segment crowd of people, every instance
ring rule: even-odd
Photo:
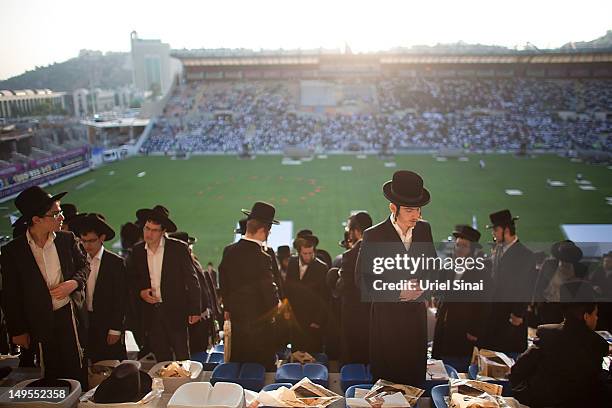
[[[167,105],[165,113],[157,119],[154,130],[142,148],[144,152],[170,152],[175,151],[232,153],[241,152],[247,143],[253,151],[278,152],[289,146],[339,151],[426,148],[457,148],[469,151],[492,150],[517,150],[523,144],[530,149],[565,150],[594,149],[606,152],[612,151],[612,142],[606,137],[612,130],[612,122],[605,114],[612,105],[612,87],[609,80],[484,79],[448,79],[414,78],[410,79],[389,79],[371,82],[376,92],[364,101],[369,107],[360,113],[344,114],[306,113],[300,109],[299,84],[292,82],[224,82],[212,84],[190,83],[178,89]],[[581,112],[575,117],[562,119],[557,112]]]
[[[292,245],[272,249],[266,245],[271,226],[276,223],[276,208],[265,202],[255,202],[250,210],[242,210],[239,232],[242,239],[225,247],[217,274],[210,263],[205,269],[191,250],[198,239],[178,229],[168,209],[161,205],[136,211],[135,220],[121,226],[122,256],[103,247],[116,233],[100,213],[79,213],[75,206],[61,202],[67,193],[51,195],[39,187],[28,187],[14,201],[22,216],[14,223],[14,239],[2,248],[0,262],[2,277],[2,308],[8,343],[21,349],[21,365],[44,367],[46,377],[78,379],[87,390],[87,366],[101,360],[126,359],[125,330],[132,331],[143,355],[152,352],[158,361],[189,359],[192,354],[205,351],[219,340],[219,328],[231,321],[231,350],[229,361],[259,363],[274,371],[276,354],[292,344],[291,351],[303,351],[315,355],[323,352],[341,364],[368,363],[374,378],[418,386],[425,380],[428,353],[427,306],[438,308],[431,353],[434,358],[463,360],[466,368],[474,345],[519,356],[510,376],[517,397],[534,408],[560,402],[604,401],[610,385],[610,375],[601,369],[602,358],[609,354],[608,343],[593,330],[612,330],[611,303],[596,302],[612,298],[612,252],[606,253],[597,267],[587,269],[581,249],[570,240],[555,243],[550,257],[536,255],[518,239],[518,220],[508,209],[491,213],[489,226],[495,245],[490,253],[479,243],[482,232],[460,223],[452,233],[454,245],[450,254],[437,254],[429,223],[421,218],[421,208],[432,200],[420,175],[401,169],[381,188],[389,206],[389,216],[376,226],[367,211],[349,215],[341,244],[344,251],[335,258],[319,246],[319,240],[312,230],[299,230]],[[387,291],[382,301],[366,298],[373,279],[381,277],[367,267],[383,244],[386,251],[415,258],[447,256],[454,260],[481,256],[485,267],[468,266],[463,270],[429,271],[421,267],[408,274],[412,281],[436,277],[486,283],[487,290],[468,302],[454,294],[416,288]],[[538,327],[538,338],[529,347],[527,327]],[[530,290],[528,299],[517,297],[526,287]]]

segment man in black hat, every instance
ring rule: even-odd
[[[83,334],[78,329],[86,325],[83,319],[84,291],[89,270],[85,255],[81,251],[73,233],[61,231],[63,220],[60,201],[66,192],[52,196],[39,187],[35,186],[22,191],[14,201],[22,215],[16,224],[27,226],[25,233],[17,237],[2,248],[0,260],[3,282],[3,305],[9,334],[14,344],[26,349],[34,348],[39,350],[40,365],[44,368],[46,378],[72,378],[80,381],[85,390],[87,385],[86,368],[83,357]]]
[[[169,237],[174,238],[186,243],[188,246],[195,271],[196,270],[200,287],[201,311],[201,321],[189,326],[189,334],[190,354],[206,351],[210,343],[210,339],[215,337],[216,332],[214,322],[219,316],[216,291],[211,275],[204,269],[193,251],[193,245],[197,242],[197,238],[191,236],[185,232],[182,231],[169,234]]]
[[[552,244],[551,251],[552,258],[546,259],[543,263],[538,274],[536,283],[534,296],[536,312],[539,324],[559,323],[563,321],[563,316],[561,306],[559,303],[560,297],[560,288],[563,283],[577,279],[576,271],[579,267],[578,264],[583,256],[582,250],[571,240],[564,240]]]
[[[485,293],[453,291],[439,294],[432,354],[435,359],[442,359],[450,357],[454,359],[463,358],[466,364],[463,370],[467,369],[467,364],[473,350],[482,336],[483,327],[487,309]],[[479,231],[467,225],[458,225],[452,234],[455,239],[453,254],[453,259],[477,259],[482,248],[479,242],[481,235]],[[489,283],[487,265],[483,262],[482,267],[475,263],[465,263],[465,269],[447,271],[446,279],[453,281],[460,278],[463,282],[476,283],[483,282],[483,289],[487,290]]]
[[[294,338],[291,344],[295,350],[310,352],[321,352],[322,348],[325,326],[327,319],[327,308],[330,296],[326,283],[326,278],[329,267],[322,261],[316,257],[315,249],[318,243],[318,238],[313,235],[303,234],[294,241],[293,245],[297,252],[297,256],[291,257],[289,261],[286,283],[287,297],[292,309],[298,325],[298,332],[294,334]]]
[[[149,344],[158,361],[177,360],[189,359],[188,326],[197,323],[200,319],[200,289],[198,279],[187,244],[177,239],[168,237],[167,233],[176,231],[176,225],[169,219],[169,211],[160,204],[151,209],[142,209],[137,211],[136,216],[143,225],[144,241],[136,244],[126,262],[131,284],[135,288],[143,314],[143,318]]]
[[[517,235],[515,221],[519,218],[514,216],[506,209],[490,214],[491,224],[486,227],[491,229],[496,245],[493,250],[492,259],[492,302],[486,328],[485,341],[485,346],[491,350],[506,352],[523,352],[527,346],[527,325],[526,320],[528,301],[512,301],[518,298],[531,299],[536,279],[535,272],[535,257],[533,252],[520,242]]]
[[[352,363],[369,363],[369,337],[363,334],[369,332],[369,315],[371,306],[369,302],[362,302],[360,291],[356,284],[355,274],[358,255],[361,247],[364,231],[371,227],[373,222],[369,214],[365,212],[360,212],[351,216],[348,221],[348,237],[344,239],[352,242],[353,246],[342,254],[342,260],[340,272],[341,314],[341,360],[343,364]]]
[[[273,338],[273,322],[279,302],[278,294],[274,281],[272,263],[276,261],[266,252],[265,243],[268,238],[272,224],[280,223],[274,219],[276,209],[266,202],[256,202],[250,211],[242,210],[247,217],[245,235],[237,242],[226,247],[219,267],[220,289],[222,294],[225,314],[225,320],[231,320],[232,334],[230,362],[257,362],[272,370],[274,362],[275,342]]]
[[[90,273],[87,281],[86,292],[87,309],[89,314],[89,330],[87,350],[87,354],[93,363],[104,360],[125,360],[127,357],[125,345],[124,330],[127,297],[126,272],[123,258],[105,249],[103,243],[114,239],[115,233],[102,214],[89,213],[74,220],[71,227],[80,237],[82,245],[85,249],[90,267]]]
[[[419,385],[425,380],[427,355],[427,313],[422,291],[417,288],[413,290],[404,290],[398,293],[389,292],[394,301],[372,302],[369,341],[371,371],[374,379],[383,379],[404,384]],[[371,264],[367,249],[383,245],[389,254],[398,255],[407,255],[412,258],[423,257],[433,258],[437,257],[433,241],[430,225],[421,218],[421,208],[430,202],[430,192],[423,187],[423,179],[414,172],[402,170],[395,172],[392,179],[383,185],[383,192],[389,203],[390,216],[384,221],[368,229],[364,233],[357,265],[356,278],[363,297],[366,291],[372,291],[373,271],[363,266]],[[402,277],[409,280],[425,277],[423,271],[419,269],[412,274],[401,273]]]
[[[602,360],[608,353],[608,343],[594,331],[597,325],[598,315],[598,307],[596,301],[596,294],[591,285],[583,281],[575,281],[562,284],[560,299],[564,317],[563,323],[542,325],[537,328],[537,336],[533,346],[520,356],[511,370],[510,379],[513,389],[513,396],[522,403],[534,408],[543,407],[598,407],[609,406],[610,398],[610,384],[607,390],[603,380],[610,374],[602,370]]]

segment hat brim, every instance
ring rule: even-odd
[[[27,223],[33,216],[38,215],[35,213],[33,214],[23,214],[10,226],[14,227],[18,225],[23,223]],[[43,208],[50,204],[54,203],[53,202],[61,200],[64,196],[68,194],[68,192],[62,192],[48,198],[48,200],[43,207],[42,205],[41,208]]]
[[[409,207],[422,207],[426,205],[430,202],[431,197],[429,191],[425,188],[422,189],[422,195],[416,198],[410,198],[401,196],[396,194],[392,189],[392,181],[387,181],[383,186],[383,193],[386,198],[392,203],[402,206]]]
[[[485,225],[485,229],[491,229],[498,226],[507,226],[510,224],[506,223],[492,223],[494,224],[489,224]],[[515,221],[519,220],[520,217],[518,216],[514,216],[513,218],[512,216],[511,222],[515,222]]]
[[[87,229],[95,230],[100,235],[105,235],[105,242],[114,239],[116,234],[112,227],[105,222],[105,221],[98,218],[88,217],[84,213],[83,216],[77,217],[73,219],[70,223],[70,228],[80,235],[82,232],[86,232]]]
[[[257,218],[253,217],[253,218],[265,223],[277,225],[281,224],[280,223],[278,220],[272,219],[267,219]],[[251,218],[251,212],[250,210],[242,209],[241,212],[246,215],[250,220]]]
[[[122,402],[115,402],[117,399],[113,387],[113,382],[108,381],[113,379],[109,377],[109,378],[101,383],[96,390],[93,396],[94,403],[124,403],[137,402],[143,399],[152,389],[152,379],[149,374],[139,369],[139,372],[141,388],[141,392],[130,399],[126,398],[126,400]],[[112,396],[113,398],[108,398]]]
[[[464,234],[455,231],[455,232],[452,233],[452,236],[456,238],[462,238],[467,240],[470,241],[473,246],[477,248],[482,248],[482,246],[478,241],[474,241],[469,237]]]
[[[166,217],[151,209],[139,209],[136,213],[136,218],[144,224],[148,219],[159,221],[162,226],[168,232],[177,232],[177,226],[170,218]]]
[[[319,244],[319,240],[317,236],[313,235],[309,235],[305,236],[297,238],[293,241],[293,245],[292,245],[294,249],[298,250],[297,244],[297,240],[299,239],[303,239],[313,243],[313,247],[315,247],[316,248]]]
[[[558,243],[553,244],[551,248],[551,255],[558,260],[570,263],[574,263],[578,262],[583,258],[583,254],[582,250],[578,247],[574,245],[574,249],[572,249],[572,253],[566,253],[560,252],[561,242],[556,242]],[[571,248],[571,245],[568,245],[568,249]]]

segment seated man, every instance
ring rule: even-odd
[[[563,323],[538,326],[536,341],[533,346],[521,355],[512,369],[510,376],[514,395],[520,402],[533,408],[546,407],[606,406],[607,391],[604,382],[607,375],[602,369],[602,360],[608,353],[608,343],[594,331],[597,324],[598,311],[593,289],[589,284],[583,281],[573,281],[563,285],[561,291],[562,308],[564,319]]]

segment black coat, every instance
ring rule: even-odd
[[[162,265],[161,282],[162,312],[167,324],[174,329],[181,330],[187,327],[188,316],[199,315],[201,310],[200,297],[200,289],[198,279],[188,247],[184,242],[166,236]],[[145,243],[141,241],[134,246],[130,255],[126,261],[129,282],[134,287],[134,292],[137,297],[137,303],[142,309],[145,326],[148,327],[152,318],[154,305],[145,302],[140,296],[140,291],[151,287]]]
[[[2,247],[0,261],[3,280],[3,293],[2,300],[9,334],[13,336],[29,333],[30,337],[36,341],[45,342],[49,340],[53,329],[53,312],[51,295],[24,234],[18,237]],[[85,255],[81,250],[73,233],[58,231],[54,240],[60,262],[64,281],[75,280],[78,284],[77,289],[70,295],[75,309],[79,331],[79,337],[83,340],[85,336],[86,316],[86,310],[84,290],[89,272],[89,265]]]
[[[445,357],[468,357],[472,355],[473,347],[479,345],[467,339],[466,334],[468,333],[480,340],[484,333],[485,320],[488,316],[489,306],[485,292],[481,293],[481,301],[461,301],[461,293],[454,292],[441,297],[437,309],[432,354],[434,358],[441,359]],[[468,269],[462,274],[461,279],[467,282],[477,283],[482,279],[485,290],[490,284],[489,274],[491,270],[486,267],[482,270],[474,268]],[[454,271],[449,272],[454,276]],[[449,275],[449,280],[454,278]],[[470,297],[475,295],[470,293]]]
[[[95,285],[93,303],[93,316],[99,329],[107,333],[109,329],[119,331],[124,331],[127,298],[126,271],[123,258],[116,254],[105,249],[101,261]]]
[[[121,340],[111,347],[106,342],[107,335],[109,330],[124,331],[127,302],[126,270],[123,258],[104,248],[95,284],[93,300],[93,312],[90,316],[90,326],[88,342],[88,355],[94,362],[109,359],[126,359],[125,346]]]
[[[534,288],[536,280],[535,258],[533,252],[518,241],[507,249],[500,260],[498,269],[493,278],[492,302],[490,306],[490,312],[487,323],[484,347],[497,351],[506,352],[523,352],[527,346],[527,301],[519,302],[509,302],[520,293],[524,293],[526,288]],[[523,318],[523,324],[514,327],[509,321],[511,313],[518,317]]]
[[[511,370],[510,379],[513,389],[513,395],[522,403],[534,408],[546,406],[565,407],[593,407],[608,406],[602,394],[602,360],[608,353],[608,344],[603,338],[580,323],[569,324],[564,323],[538,326],[537,338],[533,346],[521,355]]]
[[[365,363],[369,362],[369,346],[370,302],[362,302],[359,288],[355,284],[355,275],[357,260],[361,246],[361,240],[350,249],[344,252],[341,257],[341,264],[339,286],[341,298],[341,357],[342,363]]]
[[[427,358],[427,315],[425,303],[420,301],[404,302],[373,302],[371,310],[370,331],[369,341],[371,370],[374,380],[383,379],[404,384],[418,386],[425,382]],[[367,264],[367,260],[362,259],[365,248],[372,244],[385,244],[387,251],[402,254],[406,253],[406,249],[388,217],[387,220],[376,225],[365,231],[357,264],[356,279],[362,290],[373,280],[369,270],[362,270],[362,265]],[[436,257],[430,225],[424,221],[418,221],[414,227],[412,237],[412,245],[407,252],[410,257],[417,257],[423,255],[427,257]],[[425,276],[424,272],[418,271],[415,275],[406,275],[406,280],[414,277]],[[398,294],[393,298],[400,299]]]
[[[287,276],[285,284],[288,299],[297,321],[303,328],[309,327],[311,323],[318,324],[321,328],[325,325],[328,313],[327,306],[330,296],[326,281],[326,277],[328,269],[327,265],[316,257],[308,267],[302,279],[300,280],[298,256],[290,257],[288,268]]]
[[[224,310],[230,313],[232,330],[231,351],[230,362],[258,362],[269,368],[273,363],[274,351],[274,342],[272,338],[272,321],[274,317],[278,299],[273,277],[272,260],[269,254],[265,252],[259,244],[248,240],[243,239],[226,247],[223,253],[223,258],[219,266],[220,290],[223,298]]]

